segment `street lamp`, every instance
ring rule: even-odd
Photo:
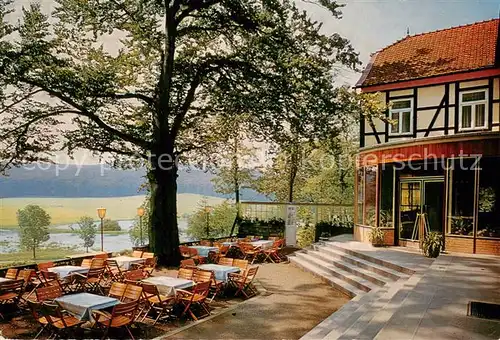
[[[98,217],[100,218],[101,222],[101,252],[105,251],[104,250],[103,245],[103,221],[106,215],[106,208],[105,208],[102,207],[97,209]]]
[[[143,240],[142,221],[142,217],[143,217],[145,213],[145,209],[143,207],[139,207],[137,210],[137,215],[139,216],[140,230],[140,241],[142,247],[143,245]]]

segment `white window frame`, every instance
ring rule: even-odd
[[[414,102],[412,97],[410,98],[403,98],[389,101],[393,104],[402,101],[410,101],[410,108],[394,109],[391,108],[389,111],[389,118],[391,121],[394,113],[398,113],[398,132],[393,132],[393,124],[389,123],[389,135],[394,136],[413,136],[414,126],[413,127],[414,115]],[[402,132],[402,123],[401,114],[406,111],[410,110],[410,132]]]
[[[488,129],[489,123],[488,124],[489,118],[489,113],[488,106],[489,100],[488,93],[488,89],[481,90],[477,90],[461,91],[459,95],[459,122],[458,120],[459,127],[459,131],[468,131],[483,130]],[[485,104],[485,126],[476,126],[475,120],[476,116],[476,104]],[[471,106],[471,127],[462,127],[462,121],[463,109],[462,111],[463,106]],[[477,93],[480,92],[485,92],[485,99],[483,100],[471,101],[463,102],[463,95],[471,93]]]

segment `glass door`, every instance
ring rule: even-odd
[[[420,178],[418,179],[405,179],[401,181],[400,186],[399,223],[399,239],[407,241],[422,241],[424,236],[430,231],[443,232],[444,180],[440,178]]]
[[[399,211],[400,217],[399,222],[400,228],[399,239],[418,241],[418,221],[421,211],[421,181],[406,181],[401,183],[400,190],[400,207]]]

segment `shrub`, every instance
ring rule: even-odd
[[[310,246],[315,240],[315,229],[312,225],[308,224],[301,226],[297,229],[297,246],[301,248],[304,248]]]
[[[121,228],[118,222],[118,221],[111,220],[109,219],[105,219],[103,222],[103,231],[121,231]]]
[[[429,232],[424,239],[422,246],[423,251],[425,256],[432,258],[437,258],[439,255],[443,245],[443,238],[441,234],[442,233],[434,232]]]
[[[372,227],[370,231],[368,236],[371,243],[375,246],[380,246],[384,244],[384,233],[381,229],[380,227]]]

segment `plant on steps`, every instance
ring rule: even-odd
[[[434,232],[429,232],[431,233],[427,234],[423,242],[422,247],[424,255],[431,258],[437,258],[439,255],[443,245],[443,238],[441,234],[442,233]]]
[[[384,233],[380,227],[372,227],[368,235],[369,239],[373,246],[382,246],[384,243]]]

